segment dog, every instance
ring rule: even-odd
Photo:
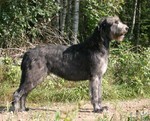
[[[119,17],[115,16],[116,17],[108,17],[104,18],[99,22],[94,31],[92,35],[85,41],[81,43],[70,46],[58,45],[49,45],[39,46],[35,48],[31,49],[25,53],[21,64],[21,68],[22,72],[20,85],[18,89],[14,92],[13,97],[12,104],[14,108],[14,111],[26,111],[26,105],[25,107],[26,98],[31,91],[39,84],[41,83],[48,74],[52,73],[63,78],[67,80],[76,81],[85,80],[89,80],[89,84],[90,92],[91,102],[93,106],[94,112],[102,112],[103,108],[101,105],[101,100],[102,78],[107,69],[109,50],[109,45],[111,40],[115,40],[122,41],[124,38],[128,30],[128,26],[124,24],[120,21]]]

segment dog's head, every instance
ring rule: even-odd
[[[124,38],[124,37],[128,30],[128,26],[125,24],[123,24],[117,16],[113,17],[108,17],[104,18],[100,21],[98,25],[100,30],[101,31],[102,31],[108,35],[111,40],[113,40],[113,39],[118,41],[122,41]]]

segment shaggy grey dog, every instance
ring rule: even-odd
[[[98,24],[93,33],[85,42],[78,44],[70,46],[71,47],[60,45],[51,45],[39,46],[26,52],[24,55],[21,66],[22,73],[20,85],[18,89],[14,92],[13,99],[13,103],[14,111],[26,111],[25,102],[27,96],[38,84],[42,82],[45,77],[50,73],[57,75],[67,80],[77,81],[82,80],[89,80],[90,94],[91,98],[91,102],[94,108],[94,112],[101,112],[103,108],[102,109],[101,102],[101,95],[102,77],[105,72],[107,68],[109,48],[110,41],[114,39],[119,41],[123,40],[125,34],[127,33],[128,27],[120,21],[118,17],[108,17],[101,20]]]

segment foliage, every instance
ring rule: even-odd
[[[150,14],[149,16],[150,8],[147,6],[150,6],[150,2],[147,0],[146,0],[142,2],[142,8],[140,9],[142,9],[141,13],[142,11],[141,16],[141,28],[140,32],[141,30],[140,39],[140,44],[144,46],[149,46],[150,44],[150,32],[149,34],[150,27],[150,23],[149,25],[150,21]]]
[[[0,5],[0,47],[18,47],[26,45],[28,41],[32,43],[47,42],[45,35],[42,30],[47,30],[49,32],[48,27],[54,28],[53,27],[58,29],[58,25],[55,23],[62,23],[62,18],[58,15],[66,9],[68,14],[66,16],[64,36],[68,36],[65,38],[70,38],[71,25],[72,17],[73,2],[69,3],[69,1],[67,5],[62,5],[63,2],[59,4],[55,1],[51,0],[45,0],[41,1],[37,0],[1,0]],[[100,18],[107,16],[118,15],[131,29],[132,23],[134,7],[135,1],[131,0],[120,0],[116,2],[115,0],[107,0],[103,1],[95,0],[80,0],[79,30],[79,34],[78,36],[80,41],[84,41],[92,32]],[[134,44],[145,46],[149,46],[150,38],[149,30],[150,28],[149,23],[150,17],[149,13],[150,11],[150,7],[149,9],[150,4],[149,0],[141,1],[140,0],[141,6],[140,21],[136,21],[139,19],[136,19],[135,28],[133,33],[133,37],[130,41]],[[140,23],[140,28],[138,29],[137,27]],[[138,43],[136,37],[139,36]],[[56,19],[60,19],[59,21]],[[130,30],[128,33],[130,34]]]
[[[124,43],[126,44],[122,44],[116,49],[112,50],[112,53],[115,55],[112,55],[111,64],[113,63],[114,65],[113,70],[115,70],[114,73],[114,83],[120,85],[124,85],[124,87],[129,88],[131,88],[135,95],[136,94],[144,95],[144,93],[146,93],[145,87],[147,87],[147,89],[150,85],[150,61],[149,63],[150,57],[150,48],[139,48],[139,51],[141,52],[132,52],[135,51],[135,48],[130,45],[128,42],[128,44]],[[115,60],[112,60],[113,59]]]
[[[150,4],[149,0],[143,0],[145,1],[138,0],[138,3],[139,1],[141,5],[140,20],[139,22],[136,15],[136,21],[134,31],[132,36],[133,36],[129,41],[133,43],[131,44],[138,45],[136,44],[141,45],[147,47],[149,47],[150,43],[150,35],[149,31],[150,27],[150,13],[149,15],[150,9]],[[134,8],[135,1],[131,0],[126,0],[123,6],[122,7],[123,9],[121,10],[119,15],[123,21],[125,21],[129,27],[130,28],[128,34],[130,34],[132,23]],[[136,37],[139,30],[140,33],[139,38],[139,42],[137,42],[137,38]],[[140,27],[138,31],[137,25],[140,24]],[[139,11],[138,9],[137,12]]]
[[[14,64],[13,60],[11,59],[13,58],[7,57],[3,58],[0,58],[0,99],[3,99],[0,101],[4,101],[4,102],[9,100],[10,102],[12,95],[13,91],[19,86],[20,74],[21,74],[20,71],[20,66]]]
[[[39,0],[31,0],[27,1],[23,0],[19,1],[17,0],[13,1],[11,0],[9,1],[4,1],[0,3],[1,8],[0,21],[1,22],[0,29],[0,35],[1,37],[0,42],[0,46],[3,47],[13,47],[13,46],[17,47],[21,45],[22,47],[28,41],[35,43],[40,41],[44,41],[43,34],[41,30],[41,25],[46,28],[53,18],[53,23],[56,23],[56,19],[57,17],[52,18],[52,15],[57,15],[58,9],[60,9],[56,2],[54,2],[51,0],[37,1]],[[97,22],[101,17],[113,15],[118,13],[122,9],[121,5],[123,4],[123,0],[120,1],[116,3],[115,1],[109,0],[105,2],[100,2],[97,0],[88,0],[84,1],[79,2],[81,5],[80,10],[82,14],[80,14],[79,23],[81,23],[80,26],[79,35],[80,41],[86,40],[84,39],[87,38],[87,35],[90,35]],[[65,24],[69,27],[70,25]]]
[[[1,78],[0,79],[0,83],[5,82],[6,82],[12,85],[12,87],[17,85],[18,84],[18,80],[20,80],[20,67],[15,65],[14,64],[12,58],[8,57],[4,57],[6,58],[1,58],[0,63],[1,61],[0,67],[1,65],[1,71],[0,72]]]
[[[53,1],[49,0],[41,0],[43,1],[35,0],[8,0],[0,3],[1,12],[0,13],[0,46],[3,47],[22,46],[26,43],[27,40],[25,39],[29,39],[28,40],[40,35],[40,29],[38,26],[42,24],[43,25],[51,21],[50,19],[53,13],[56,12],[57,8],[56,4]],[[35,41],[31,40],[29,41],[33,42]]]

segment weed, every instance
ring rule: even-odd
[[[60,112],[58,110],[55,114],[55,121],[60,121],[61,117],[60,116]]]
[[[146,88],[148,89],[150,81],[150,48],[142,48],[141,51],[139,49],[139,53],[136,53],[131,50],[131,45],[121,45],[116,49],[112,50],[111,54],[112,52],[110,63],[109,65],[110,67],[107,74],[109,75],[110,72],[111,76],[111,77],[113,81],[112,83],[118,86],[123,87],[124,87],[124,89],[130,90],[129,97],[134,96],[145,96],[147,91],[147,90],[144,89]],[[122,91],[123,90],[119,91],[122,92]],[[127,94],[126,97],[128,97]],[[119,89],[121,89],[120,87]],[[132,88],[132,92],[131,90]]]
[[[110,117],[105,114],[104,113],[103,117],[99,117],[96,121],[109,121],[110,119],[109,120]]]

